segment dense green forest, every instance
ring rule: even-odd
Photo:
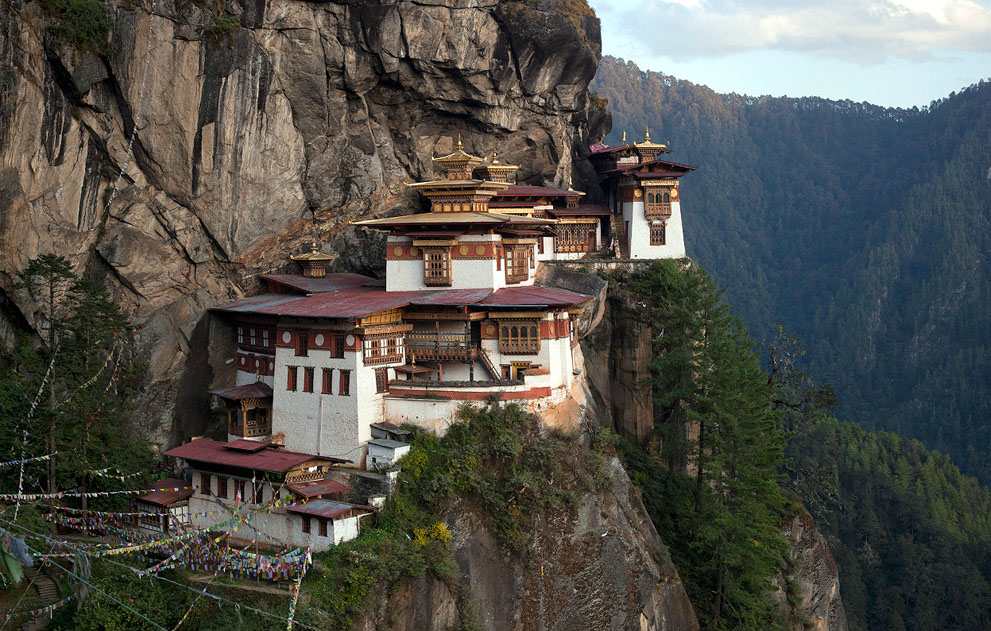
[[[672,159],[700,167],[681,188],[689,254],[714,274],[756,338],[768,339],[774,322],[782,321],[808,346],[806,368],[822,382],[833,384],[841,402],[838,414],[872,428],[892,430],[950,454],[957,465],[986,483],[991,481],[991,311],[991,82],[975,85],[923,109],[889,109],[867,104],[811,98],[776,98],[718,94],[707,88],[606,56],[591,88],[608,100],[614,123],[608,142],[617,143],[623,130],[637,140],[649,124],[652,138],[671,142]]]
[[[778,329],[766,346],[764,372],[745,330],[731,314],[711,278],[700,268],[665,260],[629,276],[613,276],[613,287],[632,291],[655,332],[651,369],[655,416],[652,445],[661,445],[660,450],[620,443],[625,463],[672,555],[705,629],[779,628],[787,622],[764,600],[767,576],[788,570],[779,528],[803,504],[813,514],[837,561],[844,604],[851,630],[926,631],[987,628],[991,623],[991,495],[972,477],[966,476],[944,455],[889,432],[870,433],[851,423],[840,423],[831,412],[838,401],[830,387],[819,386],[797,364],[803,352],[797,340]],[[732,594],[725,607],[732,617],[723,619],[718,598],[721,588]],[[727,577],[720,578],[721,552],[732,559]],[[794,600],[794,586],[786,582],[788,600]]]

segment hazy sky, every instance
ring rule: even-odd
[[[711,87],[717,91],[756,95],[818,96],[905,107],[920,106],[980,80],[991,78],[991,0],[745,0],[589,0],[602,22],[603,53],[634,61],[641,69],[657,71]]]

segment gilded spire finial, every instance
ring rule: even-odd
[[[493,150],[491,163],[494,164],[498,164],[498,155],[496,150]]]
[[[649,127],[645,125],[645,135],[644,142],[650,142]]]
[[[458,135],[457,146],[458,151],[463,149],[462,138],[460,132]]]
[[[624,143],[627,141],[626,136],[626,132],[625,129],[622,133],[622,142]]]
[[[568,190],[571,191],[573,191],[573,180],[572,176],[569,175],[569,180],[568,182],[569,186]]]
[[[318,253],[318,248],[316,240],[311,241],[311,253]]]

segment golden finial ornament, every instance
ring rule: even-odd
[[[649,127],[645,126],[645,133],[644,142],[650,142]]]
[[[573,191],[573,180],[572,176],[569,175],[569,179],[568,183],[569,187],[568,189],[569,191]]]
[[[624,143],[627,141],[626,137],[626,133],[625,129],[622,133],[622,141],[620,141]]]
[[[493,150],[491,164],[498,164],[498,155],[496,150]]]
[[[458,151],[463,149],[462,138],[460,132],[458,135],[457,146]]]

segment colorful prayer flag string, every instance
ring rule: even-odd
[[[63,606],[74,599],[76,595],[70,595],[70,596],[41,608],[30,610],[0,614],[0,621],[5,622],[17,616],[25,616],[34,617],[44,614],[48,614]]]
[[[36,462],[45,461],[50,459],[58,453],[56,452],[42,456],[4,462],[0,462],[0,468],[24,464],[32,462]]]

